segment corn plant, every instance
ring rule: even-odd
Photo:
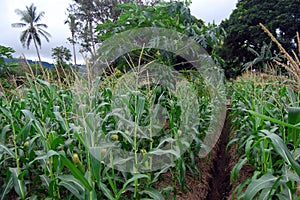
[[[179,81],[176,93],[159,83],[147,84],[132,88],[130,82],[121,81],[120,77],[129,78],[119,72],[115,73],[105,78],[101,77],[91,78],[90,74],[84,75],[75,74],[62,76],[58,73],[45,71],[43,79],[33,73],[27,75],[25,84],[19,92],[1,93],[0,103],[0,199],[7,199],[13,196],[23,199],[31,198],[68,199],[139,199],[144,198],[163,199],[165,194],[173,194],[175,199],[178,182],[182,190],[186,189],[184,181],[187,170],[191,171],[195,177],[200,173],[195,161],[209,126],[213,109],[209,91],[204,89],[205,81],[200,78],[198,83],[191,80],[187,82]],[[181,122],[195,127],[194,141],[190,145],[184,140],[178,140],[185,134],[185,130],[179,126]],[[161,181],[160,175],[167,172],[172,174],[172,186],[165,188],[157,189],[157,184]],[[117,148],[129,152],[127,159],[132,159],[134,165],[121,165],[125,158],[117,159],[115,152]],[[164,162],[154,158],[161,155],[171,163],[160,168],[155,167]],[[181,117],[190,113],[197,120],[197,124],[190,124],[189,120]],[[188,91],[196,91],[197,103],[192,96],[186,95]],[[168,143],[172,144],[170,149],[161,148]],[[105,146],[100,142],[105,140]],[[121,167],[127,167],[125,171]],[[58,77],[57,81],[53,80]]]
[[[237,137],[230,142],[238,142],[241,158],[237,165],[233,169],[231,177],[232,181],[236,179],[243,164],[248,163],[254,168],[255,172],[244,194],[240,194],[239,198],[252,199],[256,196],[258,199],[275,197],[279,198],[296,199],[295,189],[299,180],[299,141],[298,110],[300,99],[299,93],[295,91],[287,84],[282,83],[278,80],[270,82],[266,81],[262,84],[258,84],[251,79],[246,81],[241,81],[233,85],[234,89],[232,101],[232,107],[233,125],[236,130]]]

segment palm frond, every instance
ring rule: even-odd
[[[45,24],[38,24],[34,25],[38,28],[44,27],[42,28],[47,28],[49,27]]]
[[[45,12],[40,12],[36,18],[34,18],[34,23],[36,23],[41,20],[42,16],[43,18],[45,14]]]
[[[29,31],[27,29],[23,31],[22,31],[20,36],[20,40],[24,48],[26,47],[26,43],[29,35]]]
[[[33,40],[32,36],[31,32],[30,34],[29,32],[28,35],[26,42],[26,46],[28,50],[30,45],[32,38]]]
[[[47,42],[49,42],[49,38],[47,38],[52,36],[47,32],[40,29],[38,31],[39,35],[40,34],[45,38]]]
[[[27,25],[24,23],[14,23],[10,25],[13,26],[11,27],[18,28],[25,27]]]
[[[15,12],[16,14],[22,17],[25,15],[25,11],[19,10],[21,9],[16,9]]]

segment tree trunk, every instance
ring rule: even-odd
[[[39,61],[39,62],[40,67],[44,67],[42,65],[42,63],[39,52],[37,44],[35,39],[33,38],[34,43],[36,50]]]
[[[39,65],[40,65],[43,76],[43,78],[46,78],[46,76],[42,63],[38,48],[35,38],[33,38],[33,39],[35,46],[39,61]]]
[[[89,20],[89,27],[90,31],[89,29],[91,39],[92,47],[92,56],[93,58],[96,54],[95,45],[93,33],[93,29],[92,20]]]
[[[74,34],[72,34],[72,42],[73,50],[74,64],[75,69],[77,70],[76,54],[75,43],[75,39],[74,41],[75,37],[74,39]]]

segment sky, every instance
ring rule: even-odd
[[[20,17],[15,12],[16,9],[25,10],[26,6],[30,6],[32,2],[37,8],[38,13],[44,10],[45,15],[40,22],[48,25],[47,31],[51,34],[50,42],[49,43],[44,39],[42,39],[40,53],[43,61],[53,63],[53,60],[51,56],[52,48],[59,46],[64,46],[72,50],[71,44],[67,42],[67,38],[70,37],[70,33],[68,25],[63,23],[67,18],[66,10],[73,0],[0,0],[0,45],[11,47],[16,51],[13,56],[17,58],[24,54],[27,59],[31,59],[37,61],[36,51],[33,42],[32,43],[29,49],[23,47],[19,39],[21,31],[25,29],[21,28],[12,28],[11,23],[21,22]],[[235,7],[238,0],[193,0],[190,8],[193,15],[200,19],[204,20],[206,23],[215,21],[218,24],[224,19],[228,18]],[[80,54],[78,52],[77,55],[78,63],[83,64],[83,60]]]

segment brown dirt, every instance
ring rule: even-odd
[[[203,159],[197,160],[197,164],[201,172],[201,177],[194,179],[190,173],[187,173],[186,178],[186,184],[190,189],[190,191],[184,193],[180,191],[178,186],[179,192],[176,197],[177,200],[214,200],[237,199],[233,194],[234,188],[253,174],[253,170],[250,166],[246,165],[242,168],[239,175],[238,180],[231,185],[230,182],[230,174],[232,169],[237,162],[239,157],[237,153],[237,145],[233,145],[228,148],[228,152],[226,149],[229,140],[235,136],[233,135],[230,136],[231,126],[231,122],[228,117],[227,117],[220,137],[215,147],[211,151],[209,156]],[[164,175],[164,182],[166,185],[168,181],[166,180],[171,180],[171,177],[167,175]],[[168,184],[171,185],[171,181]]]

